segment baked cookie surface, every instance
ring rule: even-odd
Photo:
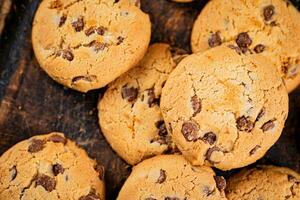
[[[65,138],[63,134],[59,133],[53,133],[46,135],[35,136],[27,140],[22,141],[11,148],[0,157],[0,200],[7,200],[16,199],[29,200],[33,199],[40,200],[57,200],[61,199],[70,200],[104,200],[104,168],[88,157],[85,151],[76,146],[75,143]]]
[[[71,0],[43,0],[36,13],[33,24],[32,37],[32,41],[35,54],[40,65],[54,80],[70,88],[83,92],[103,87],[125,72],[136,65],[143,57],[147,49],[150,40],[151,28],[149,17],[138,8],[138,1],[128,0],[123,0],[116,2],[113,0],[104,0],[100,1],[94,0],[77,1]]]
[[[288,95],[283,83],[277,71],[273,69],[272,63],[268,62],[264,57],[255,54],[247,56],[238,53],[229,47],[221,46],[202,53],[191,55],[182,60],[176,68],[170,75],[162,91],[161,108],[165,122],[175,144],[187,159],[195,165],[209,165],[224,170],[242,167],[253,163],[264,155],[269,148],[275,143],[281,134],[288,112]]]
[[[99,117],[99,123],[102,131],[105,137],[115,151],[127,162],[132,165],[136,164],[145,158],[160,154],[173,148],[172,143],[169,136],[159,107],[161,92],[162,88],[170,73],[175,67],[180,55],[175,55],[168,44],[157,43],[150,46],[148,52],[139,65],[126,73],[110,84],[102,99],[98,103]]]
[[[228,181],[228,186],[226,189],[226,194],[229,200],[251,200],[255,199],[270,200],[284,200],[289,199],[293,200],[300,199],[300,175],[290,169],[281,167],[269,166],[263,166],[249,170],[244,170],[238,174],[232,177]]]
[[[146,160],[134,167],[131,174],[124,184],[118,196],[117,200],[124,200],[128,199],[135,200],[172,200],[191,199],[204,200],[208,199],[213,200],[225,200],[224,190],[226,186],[226,182],[224,178],[220,176],[215,176],[215,174],[211,168],[203,166],[199,167],[195,167],[190,164],[180,155],[161,155]]]
[[[226,1],[222,0],[212,0],[207,3],[195,22],[192,33],[191,41],[193,52],[203,52],[210,48],[218,46],[224,43],[230,42],[239,49],[240,53],[251,54],[260,54],[271,60],[276,66],[285,82],[288,91],[290,92],[296,88],[300,82],[300,46],[298,45],[300,38],[300,15],[294,6],[287,1],[281,0],[230,0]]]

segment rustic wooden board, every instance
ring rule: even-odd
[[[107,143],[99,130],[96,107],[98,99],[106,89],[101,89],[84,94],[64,88],[49,78],[39,67],[32,50],[30,35],[31,35],[31,25],[34,14],[40,0],[14,0],[11,11],[6,19],[6,24],[0,39],[0,155],[14,144],[33,135],[55,131],[65,132],[67,136],[74,140],[81,146],[87,150],[88,154],[106,167],[107,199],[115,199],[121,186],[130,172],[131,167],[125,163],[115,154]],[[179,4],[164,0],[142,0],[142,9],[151,15],[153,33],[151,42],[167,42],[176,47],[180,47],[190,51],[190,34],[194,19],[207,1],[201,0],[188,4]],[[270,150],[265,157],[258,162],[289,167],[300,172],[300,88],[290,95],[290,114],[281,138]],[[236,171],[217,172],[227,176]],[[293,1],[300,7],[299,0]],[[1,5],[6,0],[0,0]]]

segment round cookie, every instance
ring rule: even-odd
[[[125,72],[136,65],[143,57],[146,52],[150,40],[151,28],[149,17],[138,8],[139,4],[137,0],[121,0],[115,3],[115,0],[87,0],[83,1],[65,0],[43,0],[37,10],[33,24],[32,37],[33,48],[38,61],[42,68],[56,81],[70,88],[83,92],[103,87]]]
[[[161,91],[163,86],[169,75],[176,65],[180,58],[180,55],[176,55],[177,51],[173,52],[167,44],[151,44],[146,55],[142,60],[138,67],[132,69],[110,84],[102,99],[98,103],[99,117],[99,123],[102,131],[107,140],[115,151],[127,162],[133,165],[136,164],[145,158],[160,154],[173,148],[167,131],[163,119],[159,106]]]
[[[195,165],[210,165],[223,170],[227,170],[242,167],[250,164],[261,158],[266,152],[277,140],[281,134],[288,112],[288,95],[286,90],[277,70],[273,70],[273,65],[260,55],[254,54],[247,56],[238,53],[234,50],[226,46],[221,46],[209,50],[203,53],[194,54],[182,60],[177,67],[170,75],[162,91],[161,104],[161,110],[168,129],[172,136],[172,140],[187,159]]]
[[[284,200],[288,199],[293,200],[300,200],[300,175],[290,169],[281,167],[269,166],[263,166],[248,170],[244,170],[238,174],[230,178],[228,182],[228,186],[226,189],[226,195],[229,200],[274,200]]]
[[[88,157],[84,150],[77,147],[74,142],[66,139],[62,133],[52,133],[47,135],[35,136],[27,140],[22,141],[11,148],[0,157],[0,200],[18,199],[27,200],[33,199],[38,200],[57,200],[61,199],[68,200],[85,200],[89,199],[98,200],[104,200],[104,168]]]
[[[300,38],[300,15],[294,6],[287,1],[281,0],[230,0],[226,1],[222,0],[211,0],[201,12],[194,24],[191,40],[192,48],[193,52],[203,52],[210,48],[218,46],[224,43],[230,42],[240,53],[249,54],[260,54],[271,60],[276,66],[285,82],[288,91],[290,92],[296,88],[300,82],[300,46],[298,45]]]
[[[206,199],[215,200],[223,200],[227,199],[224,194],[224,190],[226,186],[226,182],[224,178],[220,176],[215,176],[215,174],[211,168],[203,166],[197,167],[192,165],[179,155],[160,155],[144,161],[134,167],[132,172],[124,184],[118,196],[117,200],[125,200],[129,199],[134,200],[185,200],[192,199],[202,200]]]

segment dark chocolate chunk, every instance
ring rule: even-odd
[[[226,187],[226,181],[224,177],[222,176],[214,176],[214,177],[216,184],[216,185],[219,190],[220,191],[224,190]]]
[[[264,7],[263,12],[263,14],[265,21],[270,21],[275,13],[275,7],[273,5],[269,5],[269,6]]]
[[[247,34],[249,33],[243,32],[239,34],[238,35],[236,41],[237,45],[242,49],[243,52],[243,49],[248,48],[252,43],[252,41],[249,35]]]
[[[265,46],[261,44],[259,44],[254,47],[254,52],[258,54],[263,52],[265,50]]]
[[[268,122],[264,123],[262,127],[261,128],[263,131],[264,132],[268,131],[274,128],[275,126],[274,120],[269,120]]]
[[[149,89],[147,90],[148,98],[148,103],[149,107],[151,107],[155,105],[158,105],[159,103],[159,98],[157,98],[155,97],[155,93],[154,88]]]
[[[52,169],[54,176],[57,176],[59,174],[63,174],[65,170],[62,165],[58,164],[54,164],[52,167]]]
[[[193,122],[189,121],[185,122],[184,122],[182,126],[181,132],[186,140],[186,141],[190,142],[192,141],[196,141],[198,138],[198,132],[199,130],[198,125]]]
[[[220,148],[215,146],[216,147],[209,148],[206,153],[206,158],[209,162],[215,164],[213,163],[218,163],[216,162],[212,160],[211,161],[211,156],[213,152],[217,151],[218,152],[222,151]]]
[[[265,108],[263,107],[260,111],[256,119],[256,121],[259,121],[265,114]]]
[[[65,59],[69,61],[72,61],[74,58],[74,56],[72,52],[70,51],[72,50],[68,50],[66,49],[64,50],[59,50],[56,54],[57,56],[61,56],[64,60]]]
[[[248,117],[242,116],[243,117],[239,117],[236,122],[238,130],[247,132],[251,132],[254,127],[254,123],[251,121],[250,121]]]
[[[44,174],[40,174],[36,177],[35,182],[35,187],[40,186],[42,186],[46,191],[50,192],[54,190],[56,186],[56,182],[54,178],[51,177]]]
[[[54,134],[50,136],[47,141],[48,141],[56,143],[61,143],[66,144],[67,143],[67,139],[66,138],[62,136],[57,134]]]
[[[33,153],[35,153],[41,151],[44,147],[45,141],[43,140],[37,139],[33,139],[32,138],[31,143],[28,148],[28,152]]]
[[[155,125],[158,129],[159,131],[158,135],[161,136],[166,136],[168,134],[165,123],[163,120],[159,120],[161,121],[157,121],[155,124]]]
[[[202,104],[201,105],[201,100],[195,95],[191,98],[191,102],[193,110],[194,111],[193,116],[195,116],[199,113],[201,112]]]
[[[127,101],[132,102],[136,100],[138,96],[138,89],[133,87],[129,87],[126,85],[125,84],[122,88],[121,94],[123,99],[126,99]]]
[[[108,48],[108,44],[106,43],[104,43],[96,41],[93,41],[91,42],[87,45],[85,46],[91,47],[98,53],[99,51],[103,51],[107,46]]]
[[[157,200],[157,199],[150,197],[149,197],[144,200]]]
[[[61,27],[65,24],[67,17],[66,15],[62,15],[60,18],[59,27]]]
[[[257,145],[249,152],[250,156],[256,153],[257,150],[261,148],[261,146],[259,145]]]
[[[205,133],[203,137],[200,139],[206,143],[210,144],[211,145],[212,145],[216,142],[217,138],[216,134],[212,132],[207,132],[209,133]]]
[[[85,35],[88,36],[93,35],[91,34],[95,33],[95,27],[93,26],[91,27],[89,27],[89,28],[85,30]]]
[[[80,16],[76,21],[72,22],[72,25],[76,32],[79,32],[83,30],[84,28],[84,21],[83,16]]]
[[[102,26],[100,26],[97,28],[96,29],[97,34],[103,36],[107,30],[108,29]]]
[[[218,32],[211,34],[208,40],[208,43],[210,47],[214,47],[219,46],[222,44],[222,40],[220,36],[220,33]]]
[[[105,173],[105,169],[103,165],[101,165],[97,164],[94,169],[98,172],[99,175],[98,176],[100,180],[104,180]]]
[[[125,38],[121,36],[120,35],[117,39],[117,45],[120,45],[122,42],[123,44],[123,42]]]
[[[51,1],[49,7],[51,9],[58,9],[62,8],[63,5],[60,0],[53,0],[55,1]]]
[[[17,174],[17,170],[16,166],[14,166],[10,169],[9,170],[11,177],[10,181],[12,181],[16,178]]]
[[[163,183],[166,179],[166,171],[162,169],[160,169],[160,174],[159,178],[158,178],[156,183],[160,183],[159,184]]]

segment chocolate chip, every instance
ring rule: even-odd
[[[150,197],[149,197],[144,200],[157,200],[157,199]]]
[[[17,171],[16,166],[14,166],[10,169],[9,170],[11,177],[10,181],[12,181],[16,178],[17,174]]]
[[[72,25],[76,32],[79,32],[83,30],[84,28],[84,21],[83,16],[80,16],[76,21],[72,22]]]
[[[265,46],[261,44],[259,44],[254,47],[254,52],[258,54],[263,52],[265,50]]]
[[[98,176],[100,180],[104,180],[105,170],[104,166],[97,164],[94,169],[98,172],[99,175]]]
[[[127,87],[127,85],[124,85],[122,88],[121,94],[123,99],[125,99],[130,102],[132,102],[136,100],[138,95],[138,89],[133,87]]]
[[[107,30],[108,29],[102,26],[100,26],[97,28],[96,29],[97,34],[103,36]]]
[[[159,103],[160,99],[155,97],[155,95],[154,88],[149,89],[147,90],[148,98],[148,103],[149,107],[151,107],[155,105],[159,105]]]
[[[50,3],[49,8],[52,9],[58,9],[62,8],[63,4],[59,1],[61,0],[55,0],[51,2]]]
[[[259,145],[257,145],[249,152],[250,156],[256,153],[257,150],[261,148],[261,146]]]
[[[43,187],[46,191],[50,192],[54,190],[56,186],[56,182],[54,178],[51,177],[44,174],[41,174],[37,176],[35,180],[35,187],[39,186],[39,185]]]
[[[59,174],[63,174],[65,170],[64,169],[62,166],[63,165],[58,164],[54,164],[52,167],[52,171],[55,177],[56,176]]]
[[[249,33],[243,32],[239,34],[238,35],[236,41],[237,45],[242,49],[243,52],[243,49],[248,48],[252,43],[252,41],[249,35],[247,34]]]
[[[80,200],[101,200],[101,198],[97,195],[95,190],[93,188],[89,193],[88,195],[82,196],[78,199]]]
[[[205,133],[203,137],[200,139],[206,143],[210,144],[211,145],[212,145],[216,142],[217,138],[216,134],[212,132],[207,132],[209,133]]]
[[[60,18],[59,27],[63,26],[65,24],[67,17],[66,15],[62,15]]]
[[[268,122],[264,123],[262,127],[261,128],[263,131],[264,132],[268,131],[274,128],[275,126],[274,120],[269,120]]]
[[[95,27],[93,26],[91,27],[89,27],[89,28],[85,30],[85,35],[88,36],[93,35],[91,34],[95,33]]]
[[[159,184],[163,183],[166,179],[166,171],[162,169],[160,169],[160,174],[159,178],[158,178],[156,183],[160,183]]]
[[[120,35],[117,39],[117,45],[120,45],[122,42],[123,44],[123,42],[125,38],[121,36]]]
[[[84,46],[92,47],[98,54],[99,51],[103,51],[107,46],[108,48],[108,44],[106,43],[104,43],[96,41],[93,41],[91,42],[87,45]]]
[[[184,122],[182,126],[181,132],[186,140],[186,141],[190,142],[192,141],[196,141],[198,138],[198,132],[199,130],[198,125],[193,122],[189,121],[185,122]]]
[[[216,189],[212,189],[208,186],[204,186],[203,191],[202,189],[203,192],[206,196],[207,197],[213,194],[215,190]]]
[[[158,135],[161,136],[166,136],[168,134],[165,123],[163,120],[159,120],[161,121],[157,121],[155,124],[155,125],[158,129],[159,131]]]
[[[260,120],[265,114],[265,108],[263,107],[260,111],[256,119],[256,122]]]
[[[208,40],[208,43],[210,47],[214,47],[219,46],[222,44],[222,40],[220,36],[220,33],[218,32],[211,34]]]
[[[48,141],[56,143],[61,143],[66,144],[67,143],[67,139],[64,137],[60,135],[56,134],[55,134],[53,135],[52,135],[49,137],[47,141]]]
[[[216,162],[211,159],[211,157],[214,151],[215,152],[222,152],[220,148],[215,146],[216,147],[209,148],[206,153],[206,158],[209,162],[215,164],[213,163],[218,163]]]
[[[191,102],[193,110],[194,111],[193,116],[195,116],[199,113],[201,112],[202,104],[201,105],[201,100],[195,95],[191,98]]]
[[[69,61],[72,61],[74,59],[74,55],[72,54],[71,50],[70,50],[64,49],[66,50],[59,50],[56,54],[57,56],[61,56],[64,60],[65,59]]]
[[[263,12],[263,13],[265,21],[270,21],[275,13],[275,7],[272,5],[271,5],[264,7]]]
[[[247,118],[244,116],[240,117],[239,117],[236,122],[237,124],[237,126],[238,130],[247,132],[251,132],[254,127],[254,123],[252,121],[251,122],[247,116]]]
[[[225,189],[226,187],[226,181],[224,177],[222,176],[214,176],[214,177],[216,184],[217,187],[219,191],[221,191]]]
[[[31,143],[28,148],[28,152],[33,153],[35,153],[41,151],[44,147],[45,141],[43,140],[37,139],[33,139],[32,138]]]

